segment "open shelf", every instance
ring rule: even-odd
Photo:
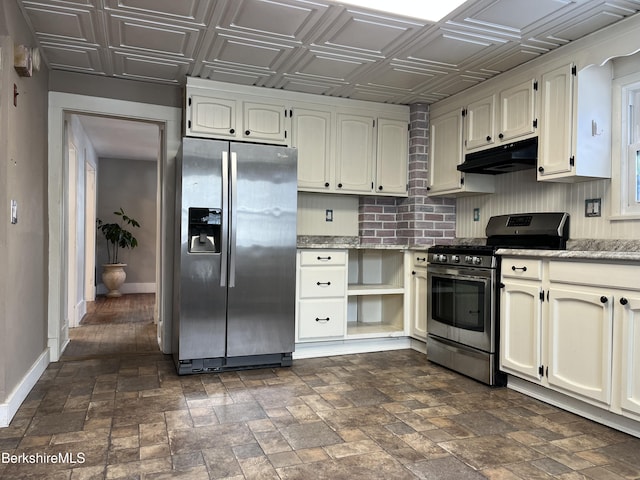
[[[390,284],[349,284],[347,292],[347,296],[372,295],[397,294],[404,294],[404,287],[400,287]]]

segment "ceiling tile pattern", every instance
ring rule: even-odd
[[[470,0],[440,22],[431,23],[318,0],[17,0],[36,38],[44,61],[53,69],[171,84],[183,85],[187,75],[247,85],[254,85],[295,91],[401,104],[438,101],[638,12],[640,0]]]

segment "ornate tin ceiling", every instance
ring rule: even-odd
[[[184,84],[186,74],[220,81],[367,100],[404,104],[419,102],[432,103],[465,89],[576,39],[614,23],[640,10],[640,0],[470,0],[440,22],[427,23],[317,0],[17,0],[37,39],[43,59],[52,69],[170,84]]]

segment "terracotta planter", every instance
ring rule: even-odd
[[[123,294],[119,290],[123,284],[126,278],[126,273],[124,270],[127,264],[102,264],[103,268],[102,279],[103,283],[108,290],[107,297],[119,297]]]

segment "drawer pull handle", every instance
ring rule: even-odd
[[[522,270],[524,272],[528,271],[526,266],[522,267],[519,267],[513,266],[511,267],[513,271],[520,270]]]
[[[320,318],[316,317],[316,322],[325,322],[325,323],[330,321],[330,317],[322,318]]]
[[[619,299],[620,304],[622,305],[626,305],[628,302],[629,301],[625,298],[623,297]]]
[[[416,257],[416,260],[422,262],[426,261],[426,257]]]
[[[317,282],[317,285],[320,286],[324,285],[326,286],[330,286],[331,284],[330,280],[329,282]]]
[[[323,257],[319,256],[318,255],[317,260],[323,261],[324,260],[326,261],[331,260],[332,257],[331,256]]]

